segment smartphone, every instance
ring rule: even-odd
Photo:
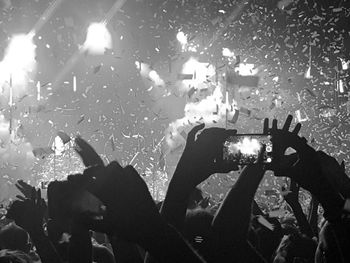
[[[236,134],[238,135],[228,137],[224,143],[223,148],[223,160],[229,162],[233,162],[237,164],[251,164],[256,162],[264,144],[266,146],[265,151],[263,155],[263,163],[272,163],[272,146],[271,135],[261,134]]]

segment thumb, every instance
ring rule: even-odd
[[[198,132],[198,131],[202,130],[205,126],[205,124],[203,123],[201,124],[196,126],[192,128],[192,130],[188,133],[187,142],[189,144],[193,143],[195,141],[195,137]]]

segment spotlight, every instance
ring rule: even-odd
[[[182,44],[180,45],[186,45],[188,42],[187,36],[181,31],[180,30],[177,34],[177,36],[176,36],[178,41]]]
[[[84,45],[84,49],[88,50],[89,52],[90,53],[96,55],[100,55],[104,53],[106,49],[108,49],[112,48],[112,38],[110,33],[107,28],[105,23],[92,23],[89,27],[87,31],[87,36]]]
[[[33,42],[33,34],[21,34],[19,35],[14,35],[11,39],[7,48],[3,59],[0,63],[0,83],[7,81],[11,78],[13,79],[14,85],[25,86],[28,73],[32,73],[36,66],[35,58],[36,54],[35,53],[36,46]]]

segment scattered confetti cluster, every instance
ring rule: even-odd
[[[350,34],[348,28],[350,17],[349,1],[304,1],[292,0],[272,1],[250,0],[236,1],[146,0],[126,1],[103,26],[99,23],[106,20],[114,1],[102,0],[51,1],[37,0],[20,1],[0,0],[0,61],[4,61],[13,35],[35,33],[32,39],[35,46],[35,65],[28,74],[29,79],[19,87],[16,76],[1,75],[0,111],[1,200],[6,200],[15,194],[13,184],[18,178],[36,183],[63,177],[56,172],[77,172],[84,168],[71,148],[53,159],[52,146],[58,131],[63,131],[71,137],[79,135],[89,141],[106,162],[116,159],[124,165],[131,163],[143,175],[156,199],[162,199],[169,180],[181,155],[189,130],[200,121],[208,125],[237,129],[239,133],[258,133],[262,131],[262,120],[267,117],[282,120],[291,112],[303,126],[301,132],[315,148],[326,151],[340,161],[349,162],[350,137],[349,62]],[[279,192],[283,180],[267,175],[258,193],[261,203],[268,203],[271,210],[281,203]],[[205,192],[218,202],[238,177],[236,173],[229,176],[215,175],[202,186]],[[90,24],[102,27],[103,33],[95,28],[94,35],[101,36],[95,44],[96,37],[86,38]],[[43,14],[54,5],[50,17],[43,19]],[[88,47],[94,47],[96,52],[91,52]]]

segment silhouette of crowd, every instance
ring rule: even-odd
[[[184,150],[168,187],[165,199],[160,204],[154,201],[144,181],[132,165],[123,167],[116,160],[106,165],[92,147],[80,137],[75,138],[76,149],[86,168],[82,174],[68,175],[66,180],[49,182],[46,201],[42,198],[41,191],[23,181],[17,181],[17,187],[22,194],[9,206],[0,231],[0,262],[41,262],[45,263],[78,262],[118,263],[135,262],[268,262],[280,263],[313,262],[321,263],[350,262],[350,178],[346,175],[344,166],[325,152],[315,150],[299,133],[301,126],[299,122],[291,129],[293,117],[289,115],[283,125],[278,125],[277,120],[264,120],[261,134],[270,134],[273,147],[271,164],[263,161],[264,146],[256,162],[243,166],[223,160],[223,144],[228,137],[237,135],[237,131],[220,128],[205,128],[204,124],[197,125],[189,132]],[[266,171],[272,171],[275,177],[287,177],[290,183],[283,191],[283,197],[293,212],[294,217],[288,219],[268,216],[253,198]],[[210,205],[197,186],[213,175],[241,170],[239,177],[220,204]],[[303,210],[298,198],[300,187],[311,193],[312,199],[307,213]],[[290,154],[285,153],[290,147],[295,151]]]

